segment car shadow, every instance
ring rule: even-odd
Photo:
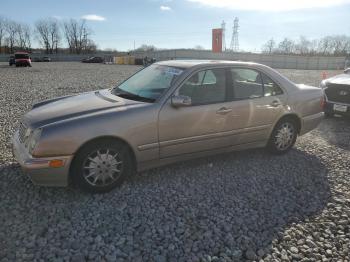
[[[120,187],[106,194],[98,195],[85,194],[73,189],[36,187],[22,174],[17,165],[7,165],[2,168],[0,179],[2,203],[8,203],[1,208],[0,221],[11,221],[11,227],[0,228],[6,236],[7,244],[3,252],[13,250],[17,237],[11,228],[27,225],[26,233],[21,239],[25,242],[34,235],[43,238],[54,237],[44,249],[50,250],[51,244],[62,240],[62,248],[70,244],[57,232],[57,239],[49,232],[54,224],[68,232],[84,231],[83,238],[78,233],[75,237],[82,245],[80,252],[87,258],[84,250],[88,249],[86,239],[102,236],[105,242],[119,250],[130,260],[135,253],[134,246],[141,250],[145,260],[154,260],[152,251],[163,245],[162,252],[167,259],[177,261],[179,255],[186,256],[188,261],[192,261],[194,252],[199,256],[219,256],[223,253],[230,254],[233,260],[245,259],[249,250],[263,257],[271,251],[273,242],[279,240],[292,223],[300,223],[322,212],[331,196],[327,169],[318,157],[294,148],[287,154],[280,156],[269,155],[263,150],[258,149],[226,154],[183,162],[147,171],[134,176]],[[126,240],[132,231],[132,245]],[[12,201],[16,208],[10,205]]]
[[[317,131],[321,137],[331,144],[346,150],[350,150],[350,117],[331,117],[333,118],[328,118],[324,119],[318,128]]]

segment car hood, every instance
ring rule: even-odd
[[[44,101],[34,105],[32,110],[30,111],[23,117],[22,122],[33,128],[39,127],[56,122],[76,117],[108,110],[110,109],[123,107],[127,108],[146,103],[142,102],[125,99],[112,95],[108,89],[90,92],[77,95],[62,97]]]
[[[341,75],[337,75],[326,80],[326,83],[338,84],[345,85],[350,85],[350,74],[339,74]]]

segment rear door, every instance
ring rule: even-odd
[[[232,133],[229,141],[232,145],[236,145],[262,141],[268,139],[271,126],[280,115],[282,102],[278,96],[282,95],[282,91],[269,77],[254,69],[246,68],[238,68],[234,67],[230,69],[230,87],[232,90],[232,94],[230,108],[232,108],[232,113],[231,117],[227,119],[226,130]]]

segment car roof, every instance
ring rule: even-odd
[[[213,65],[240,65],[261,65],[256,63],[250,62],[237,61],[219,60],[167,60],[169,61],[164,61],[158,62],[155,64],[162,65],[175,67],[184,68],[198,67],[204,66],[202,67]]]

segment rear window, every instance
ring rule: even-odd
[[[15,58],[18,59],[29,59],[29,55],[27,54],[15,54]]]

